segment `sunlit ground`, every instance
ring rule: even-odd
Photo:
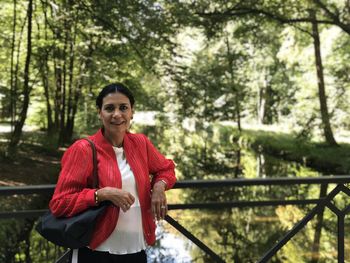
[[[11,126],[8,124],[1,124],[0,122],[0,133],[6,133],[11,132]],[[24,125],[23,130],[25,132],[30,131],[34,131],[38,129],[38,127],[34,126]]]

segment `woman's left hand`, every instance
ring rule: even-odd
[[[160,181],[159,181],[154,184],[152,192],[151,201],[151,206],[152,212],[154,216],[157,220],[164,219],[167,213],[167,204],[165,192],[166,186],[164,182]]]

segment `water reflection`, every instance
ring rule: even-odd
[[[190,252],[193,248],[194,245],[187,239],[180,234],[164,221],[158,222],[157,231],[157,240],[156,245],[147,249],[148,262],[161,263],[187,263],[192,262],[192,258]]]
[[[200,210],[174,211],[172,216],[228,262],[255,262],[280,238],[314,206],[279,206],[277,207],[258,207],[239,209],[225,209],[213,211],[207,210]],[[242,145],[238,137],[213,132],[211,138],[196,134],[178,135],[177,141],[181,141],[173,154],[178,164],[178,168],[182,179],[213,179],[246,178],[290,177],[304,177],[321,176],[320,173],[300,164],[279,159],[266,155],[261,151],[256,152]],[[282,187],[276,186],[228,187],[224,189],[178,190],[172,192],[171,197],[176,202],[191,203],[195,202],[236,201],[243,200],[250,201],[254,200],[289,199],[310,199],[319,197],[319,186],[313,185]],[[315,253],[319,258],[319,262],[334,262],[337,258],[321,250],[325,247],[323,241],[327,240],[327,246],[336,248],[336,242],[332,238],[337,233],[327,228],[327,224],[335,224],[336,217],[327,211],[313,221],[302,231],[295,236],[290,244],[280,251],[271,262],[311,262],[315,257]],[[191,251],[192,262],[211,262],[210,258],[200,253],[201,252],[194,246]],[[315,229],[318,229],[322,237],[319,241],[316,237]],[[316,243],[320,242],[319,250],[315,250],[311,254]],[[165,149],[172,149],[168,144]],[[323,227],[317,228],[320,222]],[[298,256],[290,256],[294,252]]]

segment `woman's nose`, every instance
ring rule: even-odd
[[[113,113],[113,117],[119,117],[121,114],[120,110],[118,109],[116,109]]]

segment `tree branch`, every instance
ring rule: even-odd
[[[339,14],[332,13],[320,0],[313,0],[315,4],[321,8],[328,16],[332,18],[333,21],[336,21],[340,23]]]
[[[313,0],[315,4],[321,8],[328,16],[331,19],[313,19],[309,17],[294,18],[290,18],[261,9],[255,8],[245,7],[241,7],[237,8],[237,5],[230,9],[224,12],[217,12],[219,11],[211,12],[200,12],[194,13],[202,17],[206,18],[225,17],[230,17],[252,15],[262,15],[269,19],[277,21],[283,24],[287,24],[304,23],[302,22],[308,23],[317,22],[315,23],[322,24],[335,25],[341,28],[342,30],[350,35],[350,24],[348,24],[341,22],[339,16],[331,11],[319,0]]]
[[[253,15],[263,15],[266,17],[279,22],[283,24],[288,24],[299,23],[303,22],[312,23],[314,20],[308,17],[302,18],[287,18],[264,10],[258,9],[246,8],[242,8],[238,10],[229,10],[225,12],[195,13],[198,15],[204,17],[208,17],[208,18],[212,17],[227,16],[225,17],[243,16],[252,14]],[[334,20],[318,20],[317,18],[316,23],[330,24],[334,24]]]

